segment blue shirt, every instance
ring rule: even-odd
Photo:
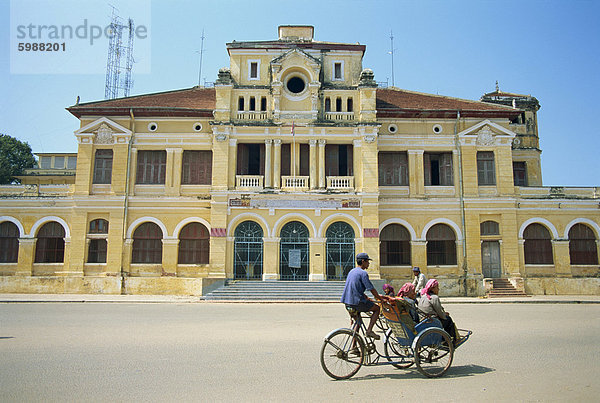
[[[341,302],[347,305],[357,305],[361,302],[366,302],[367,298],[364,293],[367,290],[375,289],[370,280],[367,271],[362,269],[361,267],[355,267],[348,273],[343,293],[340,302]]]

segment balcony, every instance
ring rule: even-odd
[[[236,189],[243,190],[262,190],[264,186],[264,175],[236,175]]]
[[[354,120],[354,112],[326,112],[325,114],[325,118],[326,120],[335,121],[349,121]]]
[[[309,176],[282,176],[281,179],[282,183],[281,184],[281,189],[285,191],[305,191],[309,190]]]
[[[236,116],[238,120],[250,121],[251,120],[265,120],[269,117],[267,111],[238,111]]]
[[[600,199],[600,187],[559,187],[555,186],[535,187],[520,187],[516,186],[516,194],[522,198],[535,199],[550,199],[554,198],[575,199]]]
[[[68,196],[74,191],[74,184],[32,184],[30,185],[0,185],[0,194],[3,197],[36,197],[40,196],[45,197],[61,197]]]
[[[344,190],[346,191],[354,189],[354,176],[329,176],[325,179],[327,179],[327,190]]]

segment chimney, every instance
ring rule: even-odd
[[[288,41],[312,41],[314,34],[314,27],[306,25],[283,25],[278,27],[279,40]]]

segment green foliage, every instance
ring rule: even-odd
[[[25,169],[34,167],[36,164],[35,158],[28,143],[24,142],[5,134],[0,133],[0,184],[20,183],[15,177],[22,174]]]

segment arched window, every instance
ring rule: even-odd
[[[428,266],[445,265],[457,265],[456,250],[456,237],[454,231],[448,226],[444,224],[436,224],[429,229],[426,236],[427,244],[427,262]]]
[[[103,219],[97,219],[90,222],[88,234],[89,243],[88,254],[88,263],[106,263],[107,253],[108,221]]]
[[[499,229],[499,225],[497,222],[493,221],[485,221],[480,224],[480,235],[483,236],[498,235],[500,234]]]
[[[397,224],[391,224],[383,228],[380,234],[380,262],[381,266],[410,265],[411,263],[411,257],[410,234],[404,226]]]
[[[0,263],[15,263],[18,261],[19,239],[19,229],[14,223],[7,221],[0,223]]]
[[[64,262],[64,255],[65,241],[64,243],[65,232],[64,228],[57,222],[48,222],[42,226],[38,232],[37,237],[35,260],[35,263],[60,263]]]
[[[551,237],[547,228],[540,224],[535,223],[529,225],[525,230],[523,235],[524,241],[524,250],[525,264],[553,264],[553,259]]]
[[[150,222],[146,222],[137,227],[133,234],[132,263],[159,264],[162,262],[162,239],[163,235],[161,229],[157,224]]]
[[[179,243],[178,264],[209,264],[209,245],[210,237],[209,232],[205,226],[197,222],[192,222],[183,227],[179,235]]]
[[[598,253],[595,235],[591,228],[583,224],[575,224],[569,231],[569,249],[571,265],[598,265]]]

